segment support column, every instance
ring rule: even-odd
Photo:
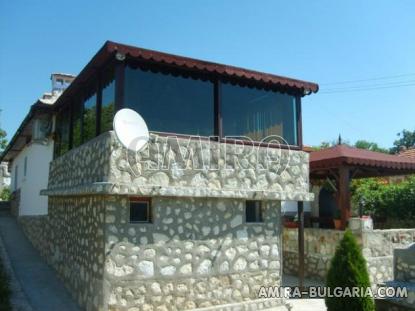
[[[304,283],[304,214],[303,203],[304,202],[301,201],[297,202],[298,226],[298,246],[299,262],[298,269],[299,287],[303,289]]]
[[[345,166],[339,168],[339,189],[338,187],[339,195],[339,207],[341,211],[341,223],[343,231],[346,228],[348,219],[350,218],[351,206],[350,182],[350,169]]]

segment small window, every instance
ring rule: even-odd
[[[27,175],[27,157],[25,157],[24,160],[24,177],[28,176]]]
[[[260,201],[246,201],[246,210],[245,208],[246,216],[246,222],[248,223],[252,223],[263,222],[262,211],[262,202]]]
[[[147,198],[131,198],[130,201],[130,222],[133,223],[151,223],[152,221],[152,216],[151,199]]]

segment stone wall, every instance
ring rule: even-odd
[[[305,248],[305,277],[320,279],[324,280],[329,267],[330,261],[335,252],[337,244],[343,237],[344,233],[343,231],[312,228],[305,228],[304,240]],[[283,267],[284,273],[297,275],[298,271],[298,229],[292,229],[284,228],[283,233]]]
[[[409,247],[404,249],[396,249],[394,252],[394,268],[395,280],[398,281],[415,283],[415,244],[413,244]]]
[[[18,217],[19,215],[20,197],[20,188],[12,193],[12,196],[10,201],[11,213],[14,217]]]
[[[157,197],[153,198],[154,220],[152,224],[129,224],[128,199],[117,200],[114,196],[108,203],[106,209],[106,251],[105,278],[109,296],[108,301],[110,309],[122,310],[137,306],[137,310],[186,310],[217,305],[256,300],[259,286],[275,286],[281,283],[280,222],[280,202],[266,200],[264,208],[264,223],[247,224],[244,220],[244,200],[200,198],[173,198]]]
[[[46,195],[91,194],[93,193],[192,197],[249,198],[283,200],[293,200],[312,201],[314,196],[309,191],[308,156],[306,152],[262,147],[219,143],[214,141],[205,141],[180,138],[169,138],[152,134],[147,148],[139,153],[130,152],[121,146],[113,132],[107,132],[55,160],[51,163],[48,189],[41,192]]]
[[[281,239],[280,200],[313,200],[313,195],[308,188],[308,154],[304,152],[220,143],[211,141],[166,138],[152,134],[147,148],[136,154],[128,151],[120,145],[113,132],[107,132],[51,162],[48,188],[41,193],[49,196],[48,228],[52,237],[47,247],[51,250],[48,257],[80,304],[90,310],[107,307],[111,310],[184,310],[233,304],[234,307],[217,307],[226,310],[240,310],[242,305],[263,308],[282,302],[270,300],[265,303],[256,299],[259,285],[280,285],[281,273]],[[155,221],[151,224],[129,224],[129,196],[152,196]],[[245,199],[264,200],[264,223],[245,224]],[[76,219],[83,219],[80,225]]]
[[[379,230],[353,231],[356,236],[358,242],[361,246],[363,255],[367,262],[368,269],[370,280],[372,284],[380,284],[393,279],[393,253],[394,249],[406,247],[415,241],[415,229],[392,229],[388,230]],[[342,231],[322,229],[305,228],[305,272],[306,276],[323,280],[325,279],[331,259],[335,252],[336,247],[343,235]],[[284,273],[292,274],[296,274],[298,270],[298,229],[292,229],[284,228],[283,233],[283,265]]]
[[[50,247],[51,247],[50,241],[48,235],[50,231],[48,219],[48,215],[42,215],[40,216],[22,216],[17,218],[25,234],[33,245],[39,252],[44,258],[49,258],[51,251]]]
[[[103,203],[104,197],[65,197],[49,198],[49,211],[47,216],[24,216],[19,218],[20,223],[29,239],[47,261],[56,271],[76,301],[87,310],[97,310],[103,303],[103,293],[104,245],[104,225],[105,209]]]

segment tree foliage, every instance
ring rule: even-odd
[[[362,288],[365,290],[370,287],[370,283],[365,260],[354,236],[348,229],[344,235],[344,236],[336,250],[334,257],[333,256],[327,276],[327,286],[333,291],[337,286],[343,289],[355,287]],[[375,309],[373,299],[369,297],[327,297],[325,301],[328,311],[347,311],[351,310],[356,311],[374,311]]]
[[[377,143],[373,142],[370,142],[366,140],[360,140],[356,141],[354,146],[357,148],[362,149],[364,149],[372,151],[385,153],[389,153],[389,150],[385,148],[380,147]]]
[[[0,200],[5,201],[10,201],[11,199],[11,193],[10,188],[6,187],[5,188],[4,187],[0,193]]]
[[[354,180],[352,183],[352,200],[355,207],[362,205],[364,215],[370,215],[375,218],[382,218],[386,220],[386,226],[391,227],[397,226],[410,228],[415,226],[415,176],[411,176],[407,179],[399,183],[389,183],[383,179],[373,178]]]
[[[397,134],[399,138],[393,142],[394,147],[390,149],[392,153],[397,153],[399,152],[401,147],[410,148],[414,148],[415,146],[415,130],[413,131],[408,130],[404,129],[403,131]]]
[[[6,140],[7,135],[6,131],[5,131],[2,129],[0,129],[0,154],[5,149],[8,143],[7,138]]]

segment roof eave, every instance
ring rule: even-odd
[[[31,106],[29,111],[21,123],[19,127],[8,144],[5,149],[0,155],[0,162],[5,161],[10,161],[10,159],[5,159],[10,151],[11,151],[18,139],[26,126],[31,120],[37,112],[45,111],[46,112],[51,112],[52,114],[53,109],[53,105],[44,104],[39,100],[36,102]]]

